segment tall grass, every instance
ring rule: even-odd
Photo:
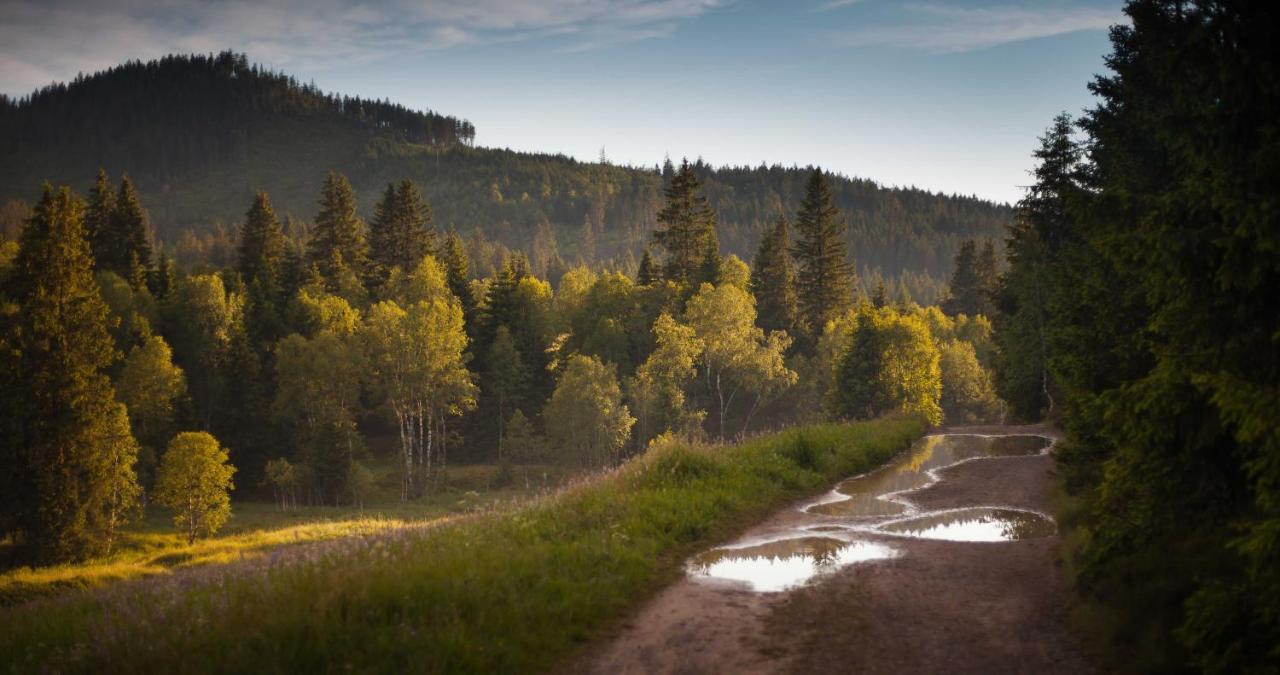
[[[870,422],[808,426],[770,435],[736,446],[665,445],[614,471],[570,486],[552,496],[421,530],[408,530],[297,547],[256,559],[112,586],[94,592],[35,602],[0,613],[0,659],[13,671],[247,671],[510,672],[548,669],[682,570],[681,561],[701,547],[723,539],[789,501],[883,462],[924,432],[924,422],[911,418],[890,418]]]

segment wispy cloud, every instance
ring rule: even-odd
[[[337,0],[33,0],[0,1],[0,92],[21,93],[55,80],[65,80],[79,72],[91,72],[130,59],[154,57],[169,53],[207,52],[230,48],[248,52],[252,59],[284,68],[322,69],[329,66],[442,49],[517,41],[556,40],[557,49],[580,51],[668,36],[683,23],[736,0],[381,0],[360,3]]]
[[[863,0],[831,0],[816,7],[815,10],[821,12],[830,11],[858,3]]]
[[[854,47],[889,47],[941,53],[956,53],[983,49],[1009,43],[1081,31],[1102,30],[1125,20],[1119,8],[1055,5],[980,7],[959,7],[936,4],[908,4],[903,7],[906,17],[902,22],[888,25],[869,25],[839,34],[835,40],[840,45]]]

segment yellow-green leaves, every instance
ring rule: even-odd
[[[231,514],[229,494],[235,469],[228,462],[227,452],[212,435],[204,432],[184,432],[174,437],[163,456],[156,481],[155,501],[174,510],[174,523],[187,534],[188,542],[194,542],[198,536],[214,534],[224,524]]]

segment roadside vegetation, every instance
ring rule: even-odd
[[[699,548],[728,537],[782,504],[827,487],[833,480],[880,465],[923,433],[927,423],[919,416],[897,416],[871,421],[798,427],[734,445],[710,445],[663,440],[615,470],[573,484],[545,498],[489,511],[426,529],[396,528],[387,532],[286,549],[279,554],[35,602],[0,613],[0,655],[10,671],[31,664],[65,672],[93,670],[102,664],[126,664],[134,672],[205,670],[287,672],[342,669],[346,665],[377,672],[520,672],[550,668],[678,573],[685,558]]]
[[[451,468],[439,489],[418,500],[407,502],[399,500],[399,474],[393,464],[373,464],[374,478],[371,493],[363,504],[338,506],[236,501],[229,521],[217,535],[189,543],[183,533],[174,529],[172,511],[154,504],[148,506],[138,520],[121,529],[111,554],[76,562],[45,566],[14,565],[12,543],[0,539],[0,607],[8,607],[77,590],[94,588],[116,582],[170,573],[205,565],[228,563],[270,553],[278,548],[347,537],[372,535],[406,527],[417,527],[491,507],[496,503],[525,499],[549,492],[574,473],[551,465],[470,465]]]

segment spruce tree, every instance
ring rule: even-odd
[[[446,237],[440,252],[440,261],[445,269],[449,289],[462,305],[464,321],[468,335],[474,339],[476,332],[476,303],[470,285],[470,263],[464,242],[452,228]]]
[[[133,281],[139,268],[145,271],[151,268],[151,249],[146,215],[130,178],[126,174],[122,179],[105,228],[99,229],[96,239],[99,243],[98,268],[112,271],[124,278]],[[94,219],[98,217],[96,212],[102,203],[101,198],[95,195]]]
[[[286,331],[281,315],[284,299],[282,282],[286,264],[287,244],[280,224],[265,192],[259,192],[246,215],[246,219],[241,228],[238,249],[238,269],[246,290],[245,322],[250,342],[260,355],[268,354],[274,342],[284,335]]]
[[[375,209],[375,216],[370,228],[369,249],[373,277],[379,284],[386,279],[392,269],[398,267],[405,273],[415,270],[423,257],[434,252],[436,248],[435,232],[432,226],[432,211],[412,181],[405,180],[397,185],[388,184],[383,197]]]
[[[307,249],[307,264],[318,266],[321,273],[329,283],[331,292],[341,270],[336,270],[332,268],[334,260],[341,260],[348,270],[362,278],[366,275],[368,263],[368,246],[366,241],[364,225],[358,216],[355,196],[348,180],[344,175],[331,171],[326,175],[319,202],[320,210],[315,219],[314,227]]]
[[[110,260],[112,241],[110,226],[115,208],[115,197],[105,170],[100,168],[97,173],[95,184],[90,190],[85,216],[85,224],[86,236],[90,242],[91,252],[97,267],[102,269],[105,261]]]
[[[642,286],[647,286],[656,282],[659,278],[658,271],[650,253],[650,250],[646,247],[643,252],[638,268],[636,278],[637,285]]]
[[[797,317],[796,272],[789,251],[790,241],[789,224],[785,217],[780,217],[773,228],[764,233],[753,261],[750,283],[750,289],[757,302],[757,325],[767,332],[779,330],[794,336]]]
[[[993,313],[991,301],[992,285],[995,274],[995,256],[993,247],[988,241],[988,247],[979,255],[976,241],[971,239],[963,242],[955,258],[955,267],[950,284],[950,296],[942,305],[943,311],[952,316],[962,314],[970,316],[982,315],[989,316]]]
[[[127,516],[138,493],[134,465],[138,453],[123,407],[115,402],[113,388],[104,371],[117,357],[107,325],[109,312],[93,276],[89,244],[84,234],[82,205],[67,188],[47,187],[25,228],[9,286],[9,295],[18,305],[4,332],[3,391],[3,464],[6,469],[3,524],[35,562],[69,561],[108,549],[116,526]]]
[[[889,304],[888,299],[888,292],[882,277],[878,280],[873,292],[871,300],[873,306],[877,309],[881,309],[885,307]]]
[[[706,199],[701,193],[702,183],[686,159],[665,190],[666,204],[657,216],[658,226],[654,233],[654,241],[666,251],[667,255],[664,271],[666,278],[679,283],[693,283],[700,279],[712,251],[718,256],[718,245],[715,216]]]
[[[817,336],[821,334],[827,322],[835,318],[853,305],[856,274],[849,260],[838,211],[834,205],[827,181],[821,169],[816,169],[810,179],[797,218],[798,239],[792,249],[798,266],[796,286],[798,301],[800,331],[807,345],[812,345]]]

